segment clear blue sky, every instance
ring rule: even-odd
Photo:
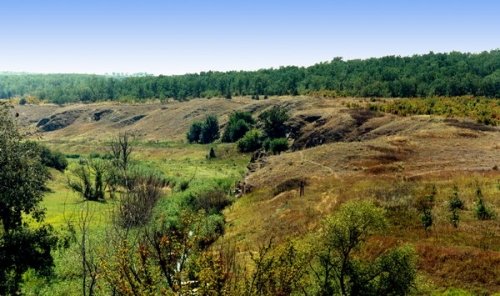
[[[394,55],[407,56],[432,52],[446,52],[455,51],[476,53],[500,48],[500,1],[422,0],[379,1],[333,0],[328,1],[262,0],[243,1],[191,0],[164,1],[144,0],[138,1],[98,0],[0,0],[0,71],[19,71],[45,73],[93,73],[100,74],[116,72],[131,73],[143,72],[166,75],[192,73],[204,71],[253,70],[290,65],[308,66],[342,56],[346,60]]]

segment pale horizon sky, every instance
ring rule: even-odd
[[[206,71],[256,70],[289,66],[308,66],[342,56],[345,60],[395,55],[400,56],[455,51],[477,53],[500,48],[500,1],[421,0],[379,1],[320,1],[316,0],[300,1],[291,0],[215,1],[201,0],[165,1],[47,0],[0,0],[0,38],[0,71],[44,73],[87,73],[92,74],[145,72],[156,75],[176,75]]]

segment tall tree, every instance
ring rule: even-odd
[[[219,139],[219,129],[220,131],[218,120],[216,116],[214,115],[208,115],[205,119],[204,121],[201,129],[199,142],[202,144],[206,144],[214,142],[218,137]]]
[[[51,251],[57,243],[57,239],[50,225],[33,226],[26,224],[26,219],[32,219],[42,224],[45,210],[39,205],[43,197],[45,185],[49,175],[41,160],[41,147],[35,143],[24,141],[22,134],[18,130],[8,106],[4,103],[0,103],[0,252],[0,295],[18,294],[23,274],[31,268],[44,277],[51,274],[54,263]]]

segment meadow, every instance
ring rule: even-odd
[[[471,295],[500,293],[500,274],[497,267],[500,259],[500,225],[498,215],[500,208],[500,179],[498,151],[499,133],[497,126],[485,125],[483,112],[465,113],[452,106],[475,100],[468,98],[443,101],[457,113],[439,113],[443,105],[434,113],[412,111],[402,114],[392,111],[405,109],[403,103],[418,110],[427,108],[433,99],[421,102],[389,100],[346,98],[281,97],[258,101],[247,98],[204,100],[200,102],[175,103],[160,114],[152,107],[145,119],[155,124],[148,130],[139,122],[125,128],[140,133],[133,150],[133,162],[146,170],[160,170],[169,180],[169,185],[163,188],[164,197],[157,204],[156,212],[172,215],[186,205],[186,200],[193,200],[214,188],[222,188],[232,200],[222,212],[224,230],[210,250],[232,250],[235,257],[252,269],[253,264],[249,254],[256,254],[271,241],[281,247],[293,240],[305,253],[321,231],[323,219],[337,212],[342,205],[354,200],[370,200],[385,211],[389,227],[383,232],[368,238],[357,258],[370,260],[394,247],[409,245],[415,250],[417,275],[411,295]],[[154,127],[164,127],[163,122],[175,116],[185,131],[190,122],[203,116],[203,111],[220,109],[218,114],[223,127],[230,109],[239,106],[240,110],[256,110],[256,114],[273,105],[288,106],[290,110],[294,141],[305,145],[279,155],[269,155],[251,164],[252,172],[247,169],[252,154],[238,153],[235,144],[219,143],[205,145],[189,144],[178,135],[169,139],[169,135],[161,137]],[[67,179],[79,161],[77,157],[103,157],[107,151],[107,138],[99,135],[96,139],[84,138],[103,127],[78,119],[74,125],[42,136],[41,142],[72,157],[69,168],[63,173],[54,170],[43,204],[47,209],[46,221],[62,231],[72,220],[75,226],[85,217],[89,217],[88,241],[96,247],[96,256],[103,254],[110,225],[119,205],[119,200],[107,199],[103,202],[87,202],[67,187]],[[68,250],[56,251],[55,276],[48,286],[29,273],[23,291],[29,295],[82,295],[81,229],[75,227],[75,241]],[[251,191],[234,200],[235,185],[242,179]],[[477,217],[479,198],[492,215],[484,219]],[[457,196],[465,205],[453,213],[450,207],[452,196]],[[494,103],[482,98],[475,101],[482,110]],[[89,111],[111,107],[99,105],[84,107]],[[85,129],[83,135],[67,136],[77,129]],[[305,196],[300,196],[300,181],[305,183]],[[214,148],[216,158],[208,158],[210,147]],[[301,280],[312,285],[308,274]],[[183,120],[181,114],[192,114]]]
[[[27,295],[82,295],[82,233],[85,226],[87,248],[96,250],[95,257],[99,256],[102,248],[108,247],[103,239],[113,227],[113,219],[117,214],[120,203],[120,199],[111,199],[106,196],[105,200],[97,202],[86,201],[68,186],[68,178],[72,177],[72,169],[78,166],[79,161],[91,157],[104,157],[108,148],[105,143],[99,147],[71,141],[60,141],[56,143],[44,143],[52,149],[63,152],[68,156],[69,164],[68,168],[63,172],[51,169],[52,179],[47,183],[49,190],[45,196],[42,206],[46,208],[45,222],[50,224],[62,235],[71,235],[73,240],[69,249],[56,250],[54,254],[55,258],[55,276],[47,283],[38,278],[32,273],[26,275],[27,279],[22,291]],[[233,144],[201,145],[178,142],[144,142],[136,141],[134,145],[132,162],[141,167],[150,170],[158,170],[169,176],[170,186],[163,188],[163,193],[168,205],[170,200],[182,199],[187,192],[201,192],[212,189],[215,183],[226,183],[228,188],[233,189],[235,184],[243,177],[250,155],[237,153]],[[189,182],[189,190],[179,191],[175,186],[185,182]],[[209,147],[213,147],[217,157],[212,159],[208,159]],[[73,227],[74,234],[68,233],[68,226]]]

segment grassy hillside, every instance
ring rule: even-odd
[[[275,243],[286,242],[290,236],[306,243],[320,228],[322,219],[337,211],[340,205],[354,199],[369,199],[385,209],[390,226],[384,234],[370,237],[364,250],[366,257],[375,256],[390,247],[408,243],[414,246],[418,257],[417,294],[443,293],[447,291],[463,291],[458,293],[500,293],[500,272],[496,266],[500,263],[500,219],[478,220],[475,215],[479,188],[484,202],[496,215],[500,214],[500,184],[499,159],[500,128],[479,123],[477,118],[407,114],[403,117],[378,111],[383,109],[383,101],[347,98],[329,99],[301,96],[272,98],[258,101],[248,98],[197,100],[181,103],[130,105],[107,104],[73,105],[64,107],[28,105],[16,107],[20,120],[40,133],[36,135],[44,143],[65,153],[87,154],[91,152],[104,153],[110,137],[123,130],[137,134],[137,144],[134,157],[145,165],[180,179],[194,178],[197,184],[209,183],[215,178],[241,179],[249,191],[224,210],[226,224],[224,236],[219,239],[217,246],[232,245],[243,258],[248,251],[256,251],[273,237]],[[210,145],[185,144],[185,135],[192,121],[201,119],[208,114],[217,115],[223,128],[233,110],[249,111],[255,116],[274,105],[289,109],[292,150],[280,155],[269,155],[259,159],[247,166],[251,156],[237,153],[233,144],[214,144],[217,159],[206,160]],[[47,221],[60,226],[64,220],[64,214],[82,205],[81,200],[65,186],[66,174],[54,173],[54,179],[49,185],[52,190],[46,197]],[[466,207],[458,211],[459,221],[455,228],[450,220],[450,199],[456,192]],[[431,194],[432,225],[425,230],[421,217],[420,207]],[[105,204],[96,204],[96,212],[105,214],[114,206],[111,201]],[[64,285],[64,274],[70,272],[67,267],[59,270],[60,286]],[[52,121],[57,128],[49,131],[43,128]],[[305,183],[304,196],[299,196],[301,182]],[[78,274],[74,274],[69,282],[78,283]],[[74,294],[78,290],[60,288]],[[39,124],[43,118],[50,119],[44,124]],[[63,256],[60,262],[69,260]]]

